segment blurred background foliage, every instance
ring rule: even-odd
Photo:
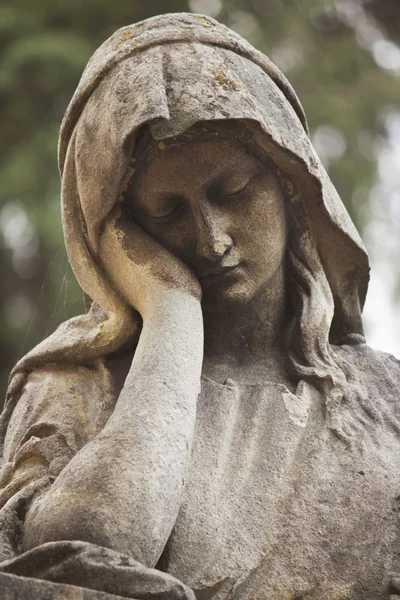
[[[59,210],[60,186],[56,160],[57,134],[63,114],[89,58],[96,48],[119,27],[160,13],[185,11],[198,12],[215,17],[248,39],[275,62],[290,79],[305,108],[313,141],[346,205],[364,238],[379,276],[373,285],[371,302],[366,313],[367,329],[375,345],[385,345],[399,354],[400,332],[397,307],[400,302],[400,184],[400,2],[396,0],[148,0],[84,0],[3,0],[0,9],[0,128],[2,141],[0,151],[0,273],[1,283],[0,388],[5,390],[8,373],[18,358],[52,331],[63,319],[83,311],[82,295],[70,270],[63,244]]]

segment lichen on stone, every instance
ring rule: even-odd
[[[215,78],[218,83],[226,90],[228,90],[232,89],[236,91],[238,91],[241,89],[241,85],[237,81],[232,78],[229,77],[225,71],[221,70],[216,76]]]

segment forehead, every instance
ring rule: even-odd
[[[260,160],[249,151],[244,144],[233,138],[224,138],[218,137],[212,138],[208,137],[188,141],[178,139],[159,143],[155,148],[151,150],[146,158],[138,163],[135,173],[133,184],[138,191],[148,187],[154,188],[175,185],[187,185],[195,181],[207,183],[219,175],[231,171],[245,171],[253,169],[261,164]]]

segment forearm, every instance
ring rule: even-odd
[[[173,396],[177,398],[187,398],[191,404],[198,394],[203,356],[203,322],[200,302],[187,294],[171,291],[166,297],[154,303],[144,316],[143,327],[132,365],[108,426],[113,426],[115,421],[126,418],[126,409],[131,414],[141,414],[143,409],[149,411],[155,418],[161,407],[167,408]]]
[[[95,519],[91,512],[93,534],[91,540],[130,553],[147,564],[152,564],[156,560],[167,540],[179,509],[183,480],[189,458],[194,429],[196,407],[203,353],[203,332],[200,302],[187,294],[171,291],[158,304],[154,303],[144,316],[143,329],[131,368],[113,414],[102,432],[76,455],[60,475],[38,508],[32,511],[32,535],[27,535],[27,545],[31,546],[54,538],[51,524],[58,512],[64,513],[63,533],[56,536],[73,537],[65,505],[75,510],[78,502],[91,502],[99,511]],[[111,513],[115,517],[105,532],[101,533],[103,514]],[[48,532],[39,535],[40,540],[35,541],[39,530]],[[46,518],[39,518],[39,512]]]

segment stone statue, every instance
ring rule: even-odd
[[[59,143],[64,233],[70,261],[85,295],[88,313],[69,320],[23,358],[13,370],[1,427],[3,461],[1,475],[0,583],[12,598],[125,598],[143,600],[345,600],[394,598],[400,589],[398,518],[400,507],[400,364],[395,358],[367,347],[360,319],[370,272],[366,251],[344,207],[310,143],[302,107],[289,83],[274,65],[239,36],[209,17],[187,14],[162,15],[117,31],[91,58],[64,119]],[[36,595],[19,592],[30,584]]]

